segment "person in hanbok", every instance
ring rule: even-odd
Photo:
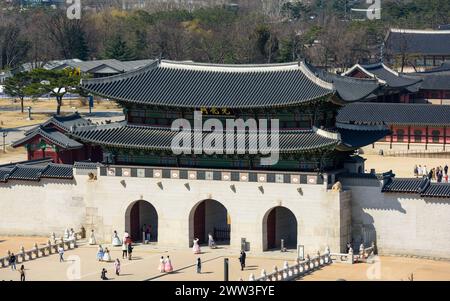
[[[201,250],[198,241],[199,243],[199,239],[197,238],[196,237],[193,241],[193,250],[194,254],[200,254],[201,252]]]
[[[211,249],[215,249],[216,248],[216,244],[213,237],[211,233],[209,233],[208,236],[208,245]]]
[[[170,273],[173,272],[173,267],[170,259],[168,255],[165,261],[165,271],[166,273]]]
[[[126,243],[124,242],[123,241],[122,248],[122,259],[126,259],[128,256],[128,247]]]
[[[108,248],[105,248],[105,250],[103,256],[103,261],[107,262],[111,262],[110,250],[109,252]]]
[[[123,241],[126,242],[130,236],[128,232],[125,231],[123,238]]]
[[[118,277],[120,274],[121,264],[119,259],[117,258],[114,264],[115,268],[115,272]]]
[[[98,248],[97,255],[97,259],[98,261],[102,261],[103,260],[104,252],[104,251],[101,245],[99,245]]]
[[[90,234],[89,244],[92,245],[96,245],[96,239],[94,234],[94,230],[91,230],[91,236]]]
[[[117,231],[114,231],[114,234],[112,240],[112,245],[115,246],[121,246],[122,244],[122,242],[121,242],[119,237],[118,236]]]
[[[163,256],[161,256],[160,261],[159,267],[158,268],[160,272],[160,273],[164,273],[165,271],[165,261]]]

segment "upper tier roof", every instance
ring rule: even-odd
[[[394,54],[400,54],[404,53],[411,54],[434,55],[450,55],[450,30],[420,30],[398,29],[391,29],[388,34],[385,41],[387,50]]]
[[[297,63],[254,65],[216,65],[186,62],[178,62],[162,60],[130,72],[105,78],[82,80],[82,87],[89,92],[114,100],[140,104],[195,108],[206,107],[246,108],[259,107],[275,107],[295,105],[330,96],[335,93],[334,85],[325,81],[316,76],[304,63]]]

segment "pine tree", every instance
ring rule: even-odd
[[[116,35],[115,37],[111,39],[110,43],[108,43],[107,48],[106,46],[104,57],[108,59],[116,59],[122,61],[127,61],[135,59],[135,55],[132,49],[128,47],[127,42],[123,40],[121,36],[120,35]]]

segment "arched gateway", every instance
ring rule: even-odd
[[[224,205],[217,201],[209,199],[210,200],[205,200],[195,205],[192,209],[189,216],[189,231],[190,243],[191,247],[193,238],[198,238],[200,243],[203,244],[208,242],[208,234],[211,233],[214,237],[215,241],[220,244],[230,244],[231,224],[228,212]]]
[[[143,233],[145,229],[149,229],[150,233],[150,242],[158,242],[158,215],[156,210],[154,206],[148,202],[143,200],[142,200],[131,203],[128,207],[126,211],[125,218],[125,229],[130,235],[133,241],[142,241],[143,237]]]
[[[285,247],[291,249],[297,249],[297,233],[298,225],[297,220],[295,216],[292,211],[284,207],[279,206],[274,208],[273,208],[266,213],[263,219],[263,250],[279,249],[281,246],[281,241],[283,238]]]

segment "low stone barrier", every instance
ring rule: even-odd
[[[332,263],[332,260],[329,252],[326,252],[322,255],[318,252],[316,256],[312,258],[308,255],[307,255],[305,260],[301,261],[298,258],[294,265],[290,266],[285,262],[283,269],[279,270],[275,265],[273,272],[267,274],[265,270],[262,270],[261,275],[258,279],[251,273],[249,281],[291,281],[297,279],[314,271]]]
[[[40,246],[40,248],[36,242],[31,250],[27,250],[22,246],[16,254],[15,252],[16,260],[16,264],[21,263],[42,257],[48,256],[52,254],[58,254],[58,248],[61,247],[65,250],[75,249],[77,246],[77,237],[81,233],[75,233],[72,238],[68,239],[64,239],[63,237],[57,239],[53,232],[51,237],[45,246]],[[4,268],[10,266],[9,259],[12,253],[9,249],[7,256],[0,257],[0,268]]]

